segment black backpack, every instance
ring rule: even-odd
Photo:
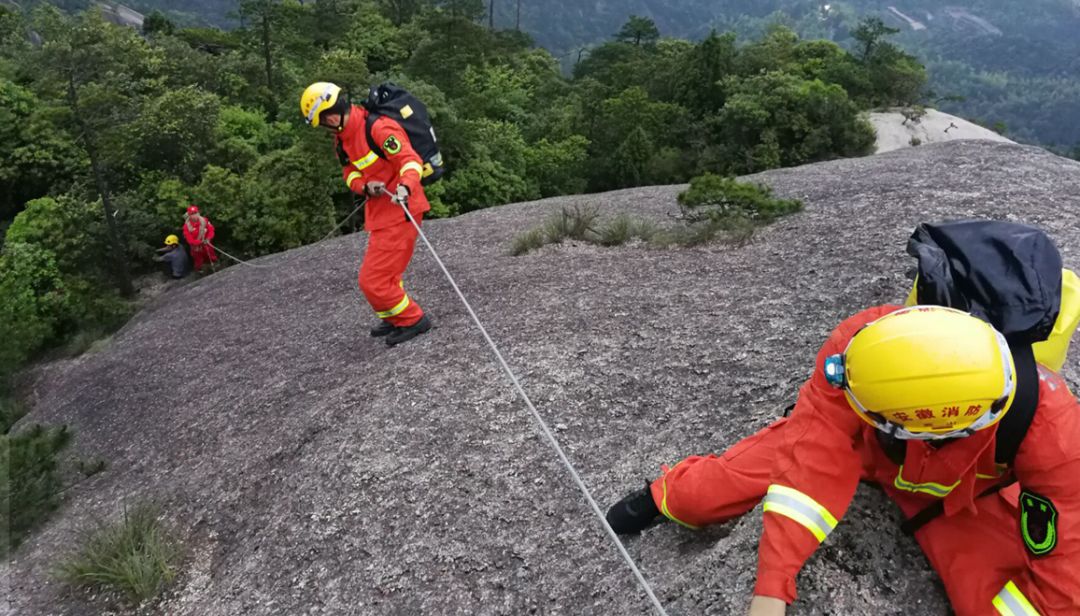
[[[1047,339],[1060,312],[1062,263],[1060,254],[1050,238],[1038,228],[1009,222],[970,220],[936,224],[921,223],[909,239],[907,252],[918,260],[917,303],[950,306],[969,312],[991,323],[1009,342],[1017,372],[1016,393],[1012,406],[997,428],[995,462],[1011,467],[1034,417],[1039,401],[1039,375],[1031,344]],[[901,525],[905,533],[912,534],[944,511],[943,501],[928,506]],[[882,447],[894,462],[903,460],[903,442],[895,443],[884,441]],[[1011,472],[976,497],[982,498],[1017,481]]]
[[[381,158],[386,159],[387,157],[380,144],[375,143],[371,133],[374,122],[382,115],[394,120],[404,129],[411,145],[424,162],[424,169],[421,179],[422,185],[428,185],[438,180],[446,171],[426,106],[406,90],[390,82],[371,87],[367,99],[361,103],[368,112],[365,132],[369,147]]]

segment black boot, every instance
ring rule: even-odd
[[[646,482],[644,489],[635,491],[626,496],[609,509],[606,516],[607,522],[617,534],[636,534],[655,523],[660,512],[655,503],[650,490],[650,483]]]
[[[414,324],[409,326],[396,328],[386,339],[386,345],[393,346],[405,342],[419,335],[428,331],[431,327],[431,322],[425,314],[421,319]]]
[[[397,328],[388,321],[384,320],[370,330],[370,335],[373,337],[379,337],[386,336],[394,332]]]

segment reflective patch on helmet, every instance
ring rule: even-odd
[[[1057,544],[1057,521],[1058,513],[1051,500],[1029,491],[1025,490],[1020,493],[1020,527],[1023,540],[1026,547],[1035,556],[1045,556],[1052,552]]]
[[[402,146],[395,136],[391,135],[386,139],[382,145],[382,149],[389,155],[393,155],[399,153]]]

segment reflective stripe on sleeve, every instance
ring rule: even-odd
[[[827,536],[837,525],[837,521],[831,513],[813,499],[805,494],[789,487],[774,484],[769,487],[764,502],[764,511],[778,514],[789,518],[799,523],[805,527],[818,539],[819,543],[824,541]]]
[[[391,309],[386,311],[376,312],[376,316],[383,319],[396,316],[405,310],[410,304],[410,299],[408,295],[405,295],[401,301]]]
[[[378,155],[373,151],[369,151],[369,153],[362,158],[358,160],[351,162],[360,170],[365,169],[375,163],[378,159]]]
[[[423,177],[424,170],[422,165],[414,161],[410,161],[402,166],[399,175],[399,177],[404,175],[407,171],[411,170],[416,171],[419,176]]]
[[[346,181],[347,186],[351,188],[351,186],[354,180],[360,179],[364,176],[361,172],[357,171],[353,171],[347,176]]]
[[[1040,616],[1039,613],[1012,581],[1009,581],[997,595],[992,602],[998,613],[1004,616]]]

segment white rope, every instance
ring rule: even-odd
[[[270,265],[256,265],[240,259],[232,255],[213,244],[209,241],[205,241],[205,243],[235,262],[250,267],[258,269],[265,269],[270,267]],[[366,199],[356,206],[353,211],[332,229],[321,241],[328,239],[337,231],[365,205]],[[212,267],[215,265],[211,262]]]
[[[319,241],[324,241],[329,238],[337,231],[364,206],[366,202],[366,198],[363,198],[350,214],[346,217],[339,223],[325,236]]]
[[[406,203],[391,195],[391,201],[402,207],[408,220],[413,224],[423,241],[462,302],[483,336],[491,348],[499,363],[510,379],[551,445],[581,491],[593,511],[600,520],[603,527],[618,549],[651,601],[657,613],[663,616],[668,615],[634,561],[607,521],[590,492],[557,441],[547,424],[538,412],[472,308],[422,230],[408,210]]]
[[[204,242],[215,250],[221,253],[227,257],[240,264],[257,269],[265,269],[271,267],[268,265],[256,265],[240,259],[219,248],[208,241]]]

